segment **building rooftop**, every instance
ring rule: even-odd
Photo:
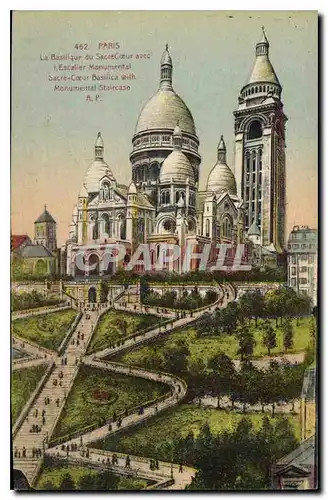
[[[277,462],[277,465],[294,465],[305,469],[309,469],[310,467],[314,466],[315,462],[315,434],[309,438],[301,443],[300,446],[284,457]]]
[[[54,256],[45,246],[41,245],[26,245],[22,251],[22,257],[27,258],[39,258],[50,257],[54,257]]]
[[[35,222],[36,223],[48,222],[52,223],[56,223],[56,222],[49,212],[46,208],[46,205],[44,211]]]
[[[15,250],[19,248],[25,241],[29,242],[31,241],[28,235],[12,235],[11,238],[11,250]]]

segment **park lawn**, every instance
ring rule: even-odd
[[[238,342],[235,335],[208,336],[198,337],[194,328],[187,328],[187,329],[170,333],[163,339],[154,344],[146,346],[134,351],[121,355],[115,358],[130,365],[144,366],[144,358],[148,356],[156,348],[158,352],[163,346],[168,347],[173,345],[180,340],[185,340],[191,354],[191,360],[202,359],[205,363],[216,354],[221,351],[228,355],[231,359],[238,359]],[[299,326],[296,325],[296,320],[292,320],[294,332],[294,346],[286,352],[288,354],[305,351],[310,341],[309,324],[310,326],[310,318],[303,318],[299,320]],[[253,330],[256,343],[254,350],[253,357],[256,358],[267,356],[267,350],[262,343],[262,333],[253,323],[251,327]],[[277,327],[277,347],[271,350],[271,355],[278,355],[286,354],[283,344],[283,335],[281,329]],[[275,327],[275,322],[273,319],[273,324]]]
[[[45,372],[47,368],[47,364],[42,364],[34,367],[31,367],[19,369],[12,372],[11,402],[12,408],[12,423],[14,424],[19,416],[25,404],[28,400],[32,393],[36,388],[38,384]]]
[[[98,422],[101,426],[100,420],[111,418],[114,411],[118,414],[124,412],[126,408],[130,409],[143,404],[169,392],[169,386],[140,378],[122,375],[88,366],[82,365],[76,378],[72,389],[69,395],[53,435],[54,438],[65,436],[71,433],[84,428]]]
[[[213,434],[218,434],[226,430],[231,431],[237,426],[243,415],[235,412],[208,408],[199,408],[195,406],[184,404],[177,408],[173,408],[155,417],[144,424],[116,435],[104,439],[92,444],[91,448],[97,448],[144,456],[150,456],[159,460],[169,461],[173,459],[173,455],[174,445],[180,437],[185,437],[191,430],[196,438],[202,426],[207,423],[210,427]],[[298,415],[289,415],[288,418],[294,430],[296,439],[299,439],[300,435]],[[256,428],[261,427],[263,414],[259,413],[247,413]],[[276,420],[280,418],[279,416],[273,419],[266,413],[270,420]]]
[[[149,314],[136,314],[129,312],[110,310],[101,316],[88,348],[88,354],[107,348],[111,344],[129,335],[145,329],[154,324],[158,324],[160,320],[157,316]]]
[[[75,484],[75,489],[78,489],[78,483],[81,478],[87,475],[97,476],[99,473],[97,470],[85,467],[76,467],[72,466],[66,467],[60,467],[44,467],[38,480],[36,488],[38,490],[49,491],[58,489],[64,475],[69,474]],[[140,490],[145,488],[149,485],[146,480],[122,476],[121,475],[116,490]]]
[[[71,325],[75,319],[78,313],[72,309],[66,309],[66,310],[30,317],[21,318],[17,319],[12,322],[12,334],[22,338],[36,343],[49,349],[56,350],[58,349],[65,337]]]

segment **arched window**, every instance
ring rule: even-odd
[[[170,191],[162,191],[161,196],[161,204],[166,205],[170,204]]]
[[[256,172],[256,151],[252,151],[252,171],[253,173]]]
[[[35,267],[35,271],[37,275],[42,276],[40,275],[45,275],[47,271],[47,266],[46,261],[40,259],[40,260],[37,261]]]
[[[152,180],[156,180],[158,177],[159,172],[160,168],[158,163],[154,162],[156,163],[152,163],[150,167],[150,179]]]
[[[193,192],[191,192],[189,198],[189,202],[191,206],[195,206],[195,196]]]
[[[260,84],[259,88],[259,92],[262,92],[262,86]]]
[[[249,152],[246,152],[246,172],[249,173],[250,171],[250,156]]]
[[[176,194],[176,202],[177,204],[180,198],[181,195],[182,199],[185,199],[185,192],[183,191],[177,191]]]
[[[253,120],[250,125],[248,131],[248,139],[254,139],[262,137],[262,129],[261,122],[258,120]]]
[[[106,180],[102,185],[102,192],[103,196],[102,197],[105,201],[109,200],[110,196],[109,197],[110,189],[110,185]]]
[[[255,89],[255,93],[259,92],[258,91],[258,87],[256,85]]]
[[[103,217],[102,217],[105,222],[104,227],[104,231],[108,236],[110,239],[112,236],[112,232],[113,234],[112,227],[112,222],[109,218],[109,216],[108,214],[104,214]]]
[[[210,222],[208,218],[206,221],[206,236],[209,237],[210,235]]]
[[[92,236],[93,240],[97,240],[99,237],[98,225],[98,221],[96,220],[94,223],[94,224],[92,232]]]
[[[89,266],[89,275],[98,275],[99,273],[99,259],[98,255],[94,254],[91,254],[89,257],[88,262]]]
[[[254,88],[252,88],[251,91],[252,94],[254,94]]]
[[[223,220],[222,223],[222,235],[224,238],[228,238],[231,239],[232,235],[232,226],[230,218],[226,216]]]

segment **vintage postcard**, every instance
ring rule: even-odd
[[[14,11],[12,15],[11,158],[11,357],[12,489],[42,491],[109,491],[150,490],[231,491],[318,490],[317,362],[318,148],[318,12],[258,11]]]

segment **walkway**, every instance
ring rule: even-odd
[[[17,336],[12,336],[12,346],[23,350],[31,356],[37,357],[42,355],[44,359],[51,359],[57,356],[56,351],[51,350],[37,344],[31,341],[21,338]]]
[[[12,364],[12,368],[13,370],[17,370],[37,366],[46,362],[45,358],[42,356],[38,356],[40,357],[35,357],[31,358],[31,357],[24,358],[13,360]]]
[[[165,409],[178,403],[185,395],[187,386],[185,382],[170,374],[161,374],[141,369],[132,369],[122,364],[102,361],[101,358],[110,356],[129,348],[135,348],[152,339],[159,338],[165,330],[157,327],[146,333],[127,340],[121,345],[112,349],[107,349],[89,356],[85,356],[92,334],[100,315],[108,309],[103,309],[99,311],[84,311],[78,324],[62,357],[52,352],[52,357],[55,361],[55,367],[50,377],[45,383],[31,408],[27,417],[15,436],[13,446],[15,454],[21,455],[14,458],[14,467],[22,470],[30,482],[36,477],[40,463],[32,457],[32,449],[37,448],[43,453],[60,458],[67,457],[67,451],[61,451],[62,445],[66,449],[73,443],[78,443],[79,451],[68,454],[76,453],[76,459],[81,460],[81,449],[86,445],[152,417]],[[167,383],[171,389],[170,394],[162,400],[145,408],[143,414],[133,413],[123,418],[119,429],[117,423],[113,423],[110,431],[107,424],[52,448],[46,449],[79,369],[79,365],[82,361],[86,364],[96,367],[101,367],[109,370]],[[195,470],[187,467],[183,467],[183,472],[179,472],[179,465],[160,462],[160,467],[155,473],[164,480],[171,477],[171,466],[175,483],[167,488],[180,490],[190,483]],[[167,334],[176,328],[184,327],[193,322],[205,313],[215,309],[222,297],[223,301],[220,307],[225,307],[228,302],[233,299],[230,287],[228,298],[222,287],[218,287],[219,297],[217,302],[184,318],[175,320],[171,312],[172,324],[168,325],[166,330]],[[152,477],[155,471],[149,469],[150,457],[134,457],[130,464],[138,478],[138,468],[143,470],[139,477]],[[97,461],[106,454],[111,457],[111,452],[96,451],[92,451],[92,459]],[[125,465],[125,458],[121,458],[117,467],[122,473],[126,472]],[[28,343],[29,352],[33,355],[38,347]],[[33,424],[39,426],[41,432],[35,433],[30,431]],[[156,314],[153,309],[149,307],[149,313]],[[78,335],[80,335],[79,347],[77,345]],[[24,449],[26,458],[21,458]],[[137,312],[132,304],[132,312]],[[48,397],[50,402],[45,404]],[[21,338],[15,341],[22,342]],[[89,314],[91,319],[86,319]],[[83,333],[84,339],[80,340]],[[63,364],[65,359],[67,364]]]
[[[27,312],[23,311],[19,311],[13,312],[11,314],[11,319],[13,320],[22,318],[38,316],[39,315],[48,314],[54,312],[61,311],[67,309],[71,309],[72,307],[66,303],[65,303],[61,306],[45,306],[42,308],[38,308],[32,309]]]
[[[300,402],[298,399],[294,401],[294,407],[292,403],[275,404],[275,414],[280,414],[289,413],[292,411],[296,413],[300,413]],[[243,412],[243,404],[239,402],[235,402],[232,406],[232,401],[228,396],[220,397],[220,408],[239,413]],[[201,398],[195,398],[192,403],[192,404],[203,407],[214,408],[218,408],[217,403],[219,398],[211,396],[205,396]],[[247,403],[245,411],[246,413],[250,412],[271,413],[272,411],[272,404],[267,404],[262,407],[262,404],[248,405]]]
[[[65,400],[70,391],[79,368],[79,361],[85,353],[87,344],[91,338],[93,331],[93,327],[97,319],[98,312],[89,312],[90,320],[87,320],[84,313],[71,338],[74,342],[74,345],[70,342],[63,356],[54,355],[55,367],[51,374],[50,378],[46,381],[39,394],[29,411],[28,415],[19,429],[13,441],[13,449],[20,453],[21,460],[22,458],[24,446],[26,451],[26,458],[23,462],[19,460],[20,469],[25,473],[28,480],[32,480],[36,471],[37,467],[32,467],[32,448],[43,450],[55,427],[65,402]],[[84,336],[84,340],[77,347],[78,332]],[[32,425],[39,425],[40,432],[31,432]],[[14,456],[14,467],[16,468],[16,458]],[[66,358],[68,364],[62,364]],[[47,398],[49,398],[49,404],[45,404]],[[54,381],[58,382],[54,386]],[[44,411],[44,419],[42,414]]]

